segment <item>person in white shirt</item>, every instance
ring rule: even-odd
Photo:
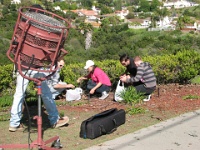
[[[48,83],[47,81],[49,87],[52,94],[53,99],[55,100],[55,98],[65,90],[67,89],[74,88],[76,87],[72,84],[68,84],[65,82],[60,81],[60,72],[63,67],[64,67],[65,63],[63,59],[62,59],[58,61],[57,64],[58,68],[56,72],[52,75],[50,79],[48,79]]]

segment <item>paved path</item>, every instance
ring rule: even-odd
[[[200,110],[199,110],[192,112],[181,115],[178,117],[167,120],[146,128],[144,128],[133,133],[128,134],[110,141],[85,149],[86,150],[200,150]]]

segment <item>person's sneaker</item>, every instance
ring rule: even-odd
[[[9,126],[9,131],[12,132],[19,131],[20,130],[24,130],[24,128],[22,124],[21,124],[17,127],[13,127]]]
[[[65,125],[69,122],[69,117],[65,116],[66,117],[61,117],[58,121],[58,122],[53,125],[52,128],[57,128],[61,127]]]
[[[109,95],[105,90],[103,93],[102,91],[102,95],[103,96],[99,97],[99,99],[103,100],[107,98]]]
[[[142,100],[146,102],[149,101],[150,101],[151,97],[151,95],[146,95],[148,96],[144,99]]]

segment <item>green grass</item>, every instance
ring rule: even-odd
[[[196,99],[200,99],[200,96],[196,95],[187,95],[182,97],[183,100],[186,100],[191,99],[189,100],[194,99],[192,100]]]
[[[57,135],[59,136],[64,150],[81,150],[85,148],[90,147],[93,145],[99,144],[106,141],[111,140],[118,137],[135,131],[140,129],[154,124],[159,122],[158,120],[152,119],[150,117],[151,113],[134,116],[130,115],[126,115],[126,123],[123,125],[117,128],[117,130],[111,134],[105,135],[102,136],[92,140],[88,139],[84,139],[79,137],[80,128],[82,121],[95,114],[101,112],[99,111],[82,111],[80,112],[68,110],[67,109],[65,110],[61,110],[60,112],[64,113],[64,114],[69,116],[70,120],[69,124],[68,126],[56,129],[53,129],[46,126],[46,117],[44,117],[43,124],[44,134],[43,139],[46,140]],[[0,124],[0,128],[1,132],[0,137],[0,143],[7,144],[17,143],[21,143],[26,144],[28,140],[28,132],[18,132],[12,133],[8,131],[9,121],[7,120],[5,121],[1,121]],[[33,132],[32,134],[31,132],[31,139],[34,141],[37,137],[37,132]],[[31,130],[31,131],[35,130],[35,125]],[[27,127],[27,124],[25,123],[25,127]]]

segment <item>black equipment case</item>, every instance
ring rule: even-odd
[[[80,137],[82,138],[86,138],[93,139],[105,134],[108,134],[113,132],[121,125],[125,123],[125,112],[123,109],[117,110],[116,108],[112,108],[112,109],[107,110],[93,116],[85,120],[81,123],[80,132]]]

